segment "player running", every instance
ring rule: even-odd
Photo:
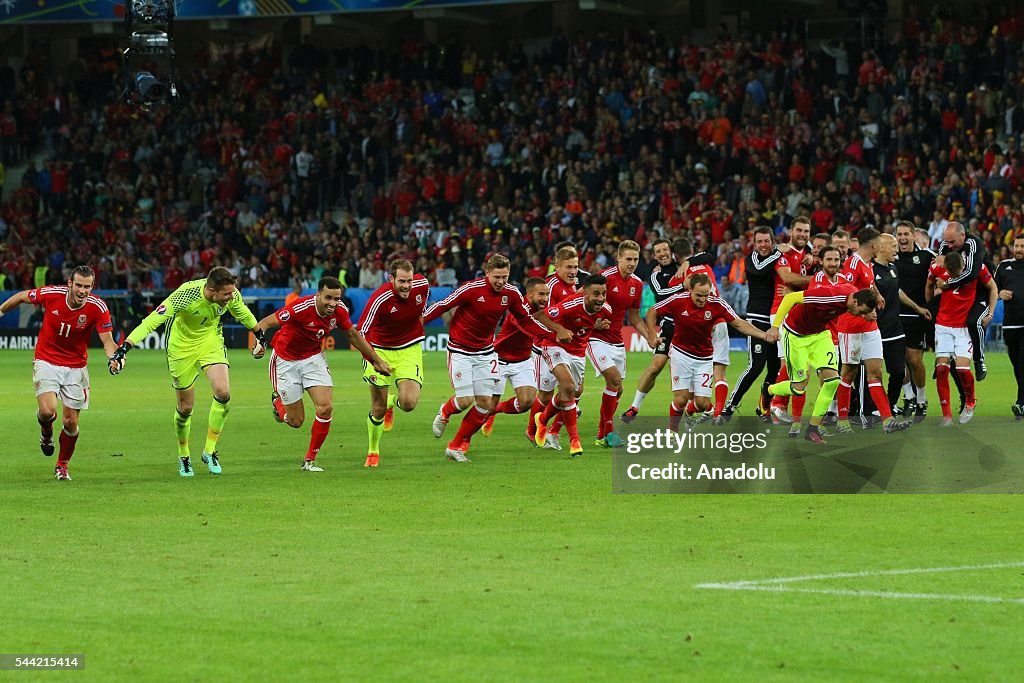
[[[670,357],[672,380],[673,401],[670,405],[671,428],[676,429],[689,401],[693,399],[698,410],[705,411],[709,408],[712,389],[715,325],[725,323],[747,336],[771,343],[777,340],[777,331],[764,332],[738,317],[725,301],[711,294],[713,284],[706,273],[698,273],[689,278],[689,290],[678,293],[648,309],[646,316],[647,341],[654,348],[663,340],[654,332],[658,315],[672,316],[675,321]]]
[[[965,424],[973,418],[976,405],[975,379],[971,371],[973,341],[968,328],[970,314],[977,298],[976,290],[979,284],[987,289],[986,303],[989,311],[994,309],[998,293],[995,283],[986,266],[982,265],[976,278],[966,280],[961,277],[965,268],[965,258],[958,252],[951,252],[935,259],[930,269],[925,294],[926,300],[931,301],[937,293],[941,293],[936,321],[936,384],[943,416],[942,426],[952,425],[949,379],[953,361],[965,393],[965,406],[959,417],[960,424]],[[959,283],[951,287],[950,282]]]
[[[396,259],[390,266],[391,279],[372,293],[366,305],[359,330],[381,358],[393,368],[391,375],[383,375],[368,361],[364,360],[364,380],[368,384],[371,397],[371,410],[367,417],[368,451],[364,467],[375,467],[379,465],[380,443],[383,432],[392,431],[394,418],[394,406],[405,412],[410,412],[417,406],[423,382],[423,365],[422,342],[424,338],[422,316],[428,302],[429,284],[425,277],[414,273],[413,263],[404,259]]]
[[[79,266],[73,269],[65,286],[46,286],[17,293],[0,303],[0,317],[21,304],[32,304],[42,307],[43,317],[33,361],[33,379],[37,401],[37,420],[40,426],[40,449],[47,458],[54,454],[53,429],[59,397],[62,407],[62,428],[59,438],[59,453],[53,476],[58,480],[71,481],[68,464],[75,450],[79,434],[79,413],[89,407],[88,343],[93,329],[97,332],[107,355],[112,356],[118,348],[112,337],[112,322],[105,301],[91,293],[95,280],[95,272],[89,266]],[[117,374],[123,366],[123,359],[110,362],[110,374]]]
[[[608,448],[624,447],[625,443],[614,431],[614,417],[622,391],[622,381],[626,375],[626,355],[622,333],[623,318],[628,318],[630,324],[645,338],[649,336],[646,322],[639,316],[642,301],[643,281],[634,274],[640,259],[640,246],[636,241],[624,240],[619,244],[617,252],[617,265],[603,271],[601,275],[606,278],[606,301],[612,310],[609,327],[594,328],[589,340],[587,355],[595,369],[597,376],[603,376],[605,381],[595,445]]]
[[[482,430],[485,437],[490,436],[497,413],[518,414],[529,411],[537,399],[537,380],[539,353],[534,359],[532,351],[537,332],[536,325],[523,326],[513,317],[506,317],[494,343],[498,358],[500,376],[497,395],[493,398],[497,404],[484,423]],[[549,287],[542,278],[529,278],[526,283],[526,296],[522,299],[532,313],[548,307]],[[500,394],[506,381],[512,385],[514,395],[510,398],[500,402]]]
[[[551,331],[537,337],[542,350],[538,381],[540,392],[553,393],[556,387],[558,392],[534,418],[536,430],[535,439],[536,446],[543,446],[547,437],[548,423],[559,413],[570,437],[570,457],[582,456],[583,450],[578,431],[576,404],[578,393],[581,389],[585,370],[585,355],[592,332],[596,330],[608,330],[611,326],[612,308],[605,301],[607,294],[607,278],[601,274],[588,277],[582,293],[535,314],[536,319]]]
[[[708,251],[696,255],[692,254],[692,242],[688,239],[682,238],[672,242],[670,248],[668,240],[660,239],[654,242],[653,249],[654,257],[658,264],[653,270],[648,282],[654,294],[656,303],[665,300],[684,289],[684,284],[676,279],[681,270],[684,274],[689,267],[714,263],[714,258]],[[628,424],[638,415],[643,402],[648,394],[653,389],[656,380],[668,362],[674,323],[670,316],[659,316],[658,323],[662,331],[660,336],[665,340],[654,349],[651,361],[642,374],[631,406],[621,416],[622,421]]]
[[[445,454],[448,459],[458,462],[470,462],[465,454],[473,434],[479,430],[494,407],[494,398],[500,378],[497,355],[494,348],[494,334],[500,320],[507,312],[525,326],[536,325],[517,289],[508,283],[510,264],[506,257],[499,254],[491,257],[484,265],[485,277],[467,282],[455,290],[444,299],[431,305],[424,313],[423,323],[429,322],[454,309],[450,325],[448,347],[448,369],[454,395],[441,406],[432,424],[432,432],[437,439],[442,436],[452,415],[476,405],[463,419],[455,436],[448,444]],[[544,330],[537,324],[538,333]]]
[[[319,281],[316,295],[303,297],[261,320],[254,332],[265,333],[277,327],[282,328],[272,339],[273,348],[269,366],[275,419],[296,429],[302,426],[305,418],[303,391],[308,392],[315,408],[315,418],[312,425],[310,442],[301,467],[302,471],[323,472],[316,458],[330,430],[333,413],[333,381],[322,347],[323,339],[336,329],[344,330],[351,345],[367,359],[379,374],[389,375],[392,367],[382,360],[352,324],[346,307],[342,302],[342,285],[336,277],[324,277]],[[254,358],[261,358],[267,348],[258,340],[252,351]]]
[[[590,277],[579,269],[579,254],[572,242],[563,242],[555,245],[554,271],[547,279],[549,294],[548,306],[552,306],[575,296],[581,276]],[[543,401],[538,398],[531,405],[526,434],[532,443],[535,439],[535,417],[546,405],[547,397]],[[561,450],[558,434],[561,426],[561,416],[559,413],[549,428],[545,447]],[[541,349],[535,345],[532,352],[536,355],[535,363],[540,361]],[[579,407],[577,401],[577,410],[579,415]]]
[[[820,386],[804,438],[814,443],[825,444],[825,434],[821,429],[821,422],[837,390],[840,381],[838,359],[829,324],[844,312],[873,321],[877,304],[877,294],[871,289],[858,290],[844,278],[835,283],[821,277],[812,282],[805,291],[786,294],[775,315],[771,331],[785,330],[782,344],[791,376],[770,386],[768,391],[774,396],[791,396],[805,394],[809,379],[807,368],[812,367],[819,378]],[[832,248],[823,252],[838,265],[839,260],[838,251]],[[896,431],[892,426],[886,431]]]
[[[130,350],[156,329],[167,322],[167,362],[172,384],[176,394],[176,410],[174,422],[178,446],[179,474],[184,477],[195,476],[190,459],[189,440],[191,421],[195,398],[195,383],[201,373],[206,375],[213,392],[213,401],[209,414],[208,431],[202,457],[211,474],[222,473],[217,445],[229,411],[230,392],[229,367],[223,335],[221,318],[227,312],[261,340],[262,332],[256,331],[257,321],[244,303],[240,291],[236,288],[234,275],[225,267],[212,268],[207,277],[182,284],[134,329],[111,357],[111,362],[121,362]]]

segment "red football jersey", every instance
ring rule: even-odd
[[[577,291],[576,284],[567,284],[554,272],[546,281],[549,288],[549,305],[553,306],[576,295]]]
[[[786,252],[781,254],[775,265],[775,292],[771,308],[771,315],[775,313],[781,303],[782,299],[788,291],[784,293],[782,291],[786,286],[777,272],[781,269],[787,268],[793,273],[801,275],[808,275],[808,267],[802,262],[808,251],[807,245],[802,249],[793,248]]]
[[[617,265],[600,273],[607,278],[607,293],[606,304],[610,306],[612,311],[610,328],[606,330],[595,330],[592,337],[618,346],[623,346],[623,337],[622,333],[623,321],[629,309],[633,308],[640,309],[642,300],[643,282],[633,273],[627,278],[622,276]]]
[[[303,360],[321,352],[323,338],[336,328],[347,330],[353,328],[348,309],[340,302],[332,316],[321,316],[316,309],[315,294],[299,299],[288,306],[278,310],[275,315],[282,328],[273,336],[273,346],[275,354],[282,359],[290,361]]]
[[[714,351],[712,337],[713,327],[719,322],[730,322],[738,317],[732,308],[723,300],[715,296],[709,296],[704,307],[696,306],[689,291],[676,294],[656,304],[655,308],[660,314],[674,316],[674,335],[672,344],[675,349],[689,356],[700,359],[712,359]]]
[[[34,358],[59,366],[71,368],[81,368],[87,366],[87,352],[89,339],[94,326],[98,333],[111,332],[112,328],[111,318],[105,302],[97,296],[89,295],[84,305],[73,309],[68,304],[69,291],[67,286],[48,286],[28,291],[28,296],[31,302],[42,307],[44,315],[35,351]]]
[[[710,294],[714,296],[718,296],[717,282],[713,268],[706,264],[689,266],[683,279],[673,276],[668,283],[670,287],[682,284],[686,280],[696,274],[701,273],[706,275],[710,278],[711,287]]]
[[[838,283],[832,283],[823,277],[821,281],[814,280],[805,292],[803,301],[790,310],[783,323],[787,330],[801,336],[813,335],[830,329],[830,324],[841,315],[847,313],[846,301],[849,294],[859,289],[841,278]],[[833,343],[836,338],[833,334]]]
[[[968,314],[975,302],[978,284],[986,285],[992,278],[986,266],[982,265],[977,278],[961,285],[954,289],[946,289],[941,292],[938,311],[935,321],[937,325],[954,328],[966,327]],[[950,278],[948,271],[937,262],[933,262],[929,269],[928,278],[933,281],[941,279],[947,282]]]
[[[808,288],[813,286],[830,285],[834,285],[840,282],[845,282],[837,276],[835,283],[828,279],[824,272],[818,271],[814,276]],[[832,339],[834,345],[838,345],[838,319],[833,319],[826,325],[831,335]]]
[[[500,330],[495,339],[494,346],[501,360],[511,363],[519,362],[529,359],[532,353],[532,347],[538,331],[536,324],[531,324],[527,327],[513,316],[506,316]],[[523,302],[529,311],[530,305],[524,296]]]
[[[424,337],[424,330],[421,318],[427,305],[429,293],[429,282],[421,275],[414,275],[411,289],[407,298],[403,298],[397,295],[391,282],[384,283],[372,293],[364,308],[359,327],[360,331],[371,345],[383,349],[401,349],[422,341]]]
[[[840,277],[844,278],[854,286],[855,291],[872,288],[875,277],[872,265],[861,258],[859,254],[855,253],[848,257],[840,273]],[[865,320],[864,318],[845,313],[838,319],[838,331],[842,333],[859,333],[878,330],[877,322]]]
[[[502,291],[496,293],[486,278],[480,278],[466,283],[452,292],[448,297],[431,305],[424,314],[425,323],[437,318],[447,311],[455,309],[450,325],[448,347],[450,351],[472,355],[485,355],[493,352],[494,333],[501,318],[507,311],[526,326],[535,325],[538,332],[543,329],[532,317],[523,302],[523,297],[514,286],[506,284]]]
[[[564,327],[574,334],[573,340],[567,344],[559,343],[553,330],[538,336],[538,346],[547,347],[557,346],[574,356],[583,357],[597,321],[601,319],[609,319],[612,314],[612,308],[606,302],[598,312],[591,314],[587,311],[584,303],[585,295],[581,293],[572,298],[546,309],[547,316],[554,322]]]

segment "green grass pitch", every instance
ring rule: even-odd
[[[427,354],[427,386],[417,412],[397,415],[395,431],[384,435],[381,468],[364,470],[367,399],[357,355],[338,351],[329,356],[337,386],[333,429],[321,455],[322,475],[298,471],[309,435],[272,422],[266,364],[232,351],[232,404],[221,446],[224,475],[215,479],[197,460],[194,480],[178,477],[172,426],[173,398],[160,352],[133,351],[123,376],[111,379],[94,350],[92,408],[84,414],[70,483],[57,482],[38,448],[29,352],[0,352],[2,463],[0,506],[0,653],[85,653],[87,667],[74,680],[496,680],[1014,680],[1024,663],[1017,635],[1024,631],[1024,544],[1020,541],[1021,499],[1010,495],[890,496],[613,496],[608,453],[591,448],[580,460],[531,448],[521,434],[525,418],[500,417],[492,438],[475,438],[471,465],[448,463],[428,428],[448,389],[443,354]],[[1008,418],[1014,383],[1004,354],[993,354],[990,378],[979,386],[979,414],[1007,415],[1005,439],[1024,437],[1024,427]],[[806,580],[799,587],[820,592],[701,590],[696,584],[844,573],[864,575]],[[192,453],[201,449],[210,392],[199,385]],[[590,378],[581,433],[591,435],[600,394]],[[645,404],[646,414],[666,411],[666,377]],[[1010,565],[945,572],[879,575],[880,570]],[[632,354],[623,410],[647,357]],[[746,360],[737,355],[730,375],[738,374]],[[889,593],[919,595],[917,599],[887,599]]]

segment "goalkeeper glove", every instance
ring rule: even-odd
[[[124,366],[125,361],[125,357],[132,347],[132,346],[126,341],[121,344],[109,358],[108,369],[111,375],[115,375],[119,373]]]
[[[266,339],[265,331],[258,328],[253,328],[252,332],[256,340],[251,352],[254,359],[259,359],[263,357],[269,345]]]

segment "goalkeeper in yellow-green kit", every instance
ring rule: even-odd
[[[229,367],[223,335],[221,317],[227,312],[261,339],[263,335],[257,329],[257,320],[244,304],[233,274],[225,267],[214,267],[204,279],[189,281],[181,285],[133,330],[110,358],[111,372],[118,370],[129,350],[162,325],[167,323],[167,363],[177,402],[174,424],[178,442],[179,474],[188,477],[195,476],[190,460],[189,439],[191,419],[195,398],[194,385],[201,372],[206,374],[213,392],[213,402],[210,410],[207,437],[202,457],[212,474],[220,474],[222,470],[216,448],[229,410],[228,406],[230,398]]]

